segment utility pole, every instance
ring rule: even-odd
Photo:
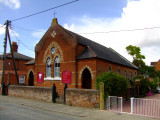
[[[2,95],[5,95],[5,85],[4,81],[5,73],[5,66],[6,56],[7,42],[8,26],[9,22],[8,19],[5,24],[6,26],[5,34],[4,43],[4,47],[3,45],[4,49],[3,60],[3,65],[2,78],[1,85],[2,91]]]
[[[13,63],[16,77],[17,81],[17,85],[19,83],[18,78],[18,76],[16,67],[15,60],[12,48],[11,43],[10,35],[9,34],[9,29],[8,31],[8,35],[9,41],[11,52]]]
[[[13,63],[16,76],[17,82],[17,84],[19,84],[17,71],[15,61],[13,52],[12,48],[11,43],[9,32],[9,31],[8,27],[11,21],[7,20],[5,24],[6,26],[5,34],[4,43],[4,49],[3,60],[3,64],[2,79],[1,83],[2,91],[2,95],[5,95],[5,81],[4,83],[5,75],[5,68],[6,56],[7,42],[7,36],[9,39],[9,41],[11,52]]]

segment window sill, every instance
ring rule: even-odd
[[[52,77],[46,77],[48,78],[44,78],[44,80],[50,80],[57,81],[55,80],[59,81],[62,79],[59,77],[50,78]]]

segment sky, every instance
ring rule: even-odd
[[[159,15],[160,7],[160,0],[79,0],[72,3],[46,12],[22,19],[16,20],[16,19],[30,15],[50,8],[56,7],[75,0],[0,0],[0,54],[3,54],[4,48],[3,48],[5,32],[5,26],[3,26],[7,19],[11,21],[11,26],[10,30],[11,40],[18,43],[18,52],[31,57],[35,58],[34,50],[35,46],[40,40],[50,26],[55,12],[55,16],[58,20],[58,23],[62,26],[72,31],[90,39],[107,47],[110,47],[129,60],[132,61],[132,57],[128,54],[125,48],[129,45],[140,47],[142,56],[143,55],[146,57],[144,61],[148,65],[150,65],[150,62],[158,61],[160,58],[160,13]],[[11,51],[8,44],[7,46],[7,52]]]

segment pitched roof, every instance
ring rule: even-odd
[[[82,36],[77,34],[65,29],[68,33],[72,34],[72,35],[77,37],[79,45],[80,44],[86,46],[86,48],[83,53],[79,56],[76,58],[79,59],[94,58],[95,57],[105,60],[115,63],[126,66],[136,69],[139,69],[128,60],[121,55],[111,48],[108,48],[102,45],[100,45],[100,44],[90,40]]]
[[[33,59],[28,62],[24,64],[28,65],[34,65],[35,63],[35,59]]]
[[[30,57],[16,52],[12,53],[14,54],[14,58],[18,60],[24,60],[29,61],[33,59],[33,58]],[[7,53],[6,56],[6,58],[11,59],[12,58],[12,54],[11,53]],[[3,55],[0,55],[0,59],[4,58],[3,57]]]

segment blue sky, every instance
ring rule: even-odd
[[[129,45],[135,45],[141,47],[142,54],[146,56],[145,62],[148,64],[153,61],[158,61],[160,58],[160,28],[153,29],[135,30],[138,29],[149,28],[160,27],[160,15],[158,11],[160,11],[160,0],[80,0],[73,3],[47,12],[30,17],[12,22],[12,31],[17,35],[17,39],[14,36],[10,30],[11,40],[15,41],[19,40],[19,47],[18,52],[29,56],[34,57],[34,48],[36,44],[41,38],[45,32],[49,27],[54,16],[54,12],[56,12],[56,16],[60,25],[72,31],[80,34],[86,37],[107,47],[111,47],[112,48],[131,61],[133,59],[126,53],[125,47]],[[7,19],[11,21],[34,13],[58,6],[73,1],[71,0],[0,0],[0,26],[4,24]],[[4,32],[4,27],[0,27],[0,54],[4,53],[3,52]],[[108,32],[106,33],[95,33],[96,32]],[[122,30],[133,30],[131,31],[121,31]],[[109,32],[111,31],[119,31],[121,32]],[[91,34],[82,34],[84,33],[93,33]],[[23,30],[27,28],[29,30]],[[9,45],[8,47],[8,53],[9,51]]]

